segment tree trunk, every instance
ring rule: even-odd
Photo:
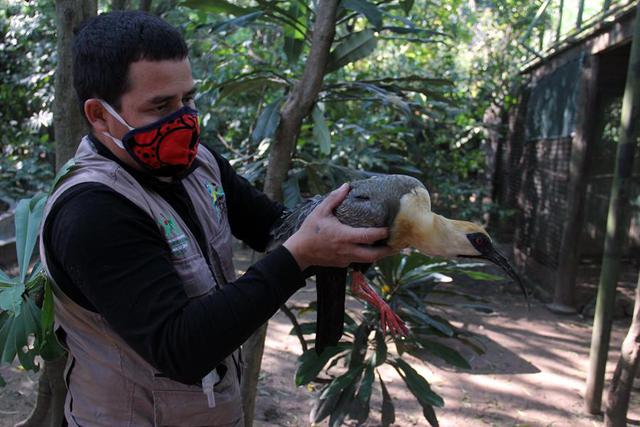
[[[55,97],[53,108],[54,120],[54,135],[56,143],[56,170],[60,168],[68,159],[72,157],[82,136],[88,132],[87,124],[81,111],[73,86],[71,46],[75,28],[83,21],[91,16],[95,16],[97,12],[97,2],[93,0],[56,0],[57,35],[57,62],[54,87]],[[64,402],[66,395],[66,389],[63,378],[66,355],[57,360],[45,362],[39,381],[36,405],[28,418],[16,425],[22,427],[58,427],[64,425]]]
[[[277,130],[275,139],[270,149],[269,158],[265,181],[264,192],[271,198],[275,200],[282,200],[282,185],[287,175],[290,165],[291,158],[303,119],[310,111],[322,86],[325,68],[329,58],[330,49],[335,35],[336,15],[338,0],[319,0],[316,12],[316,20],[314,26],[310,51],[305,66],[302,78],[296,83],[288,97],[281,111],[281,119]],[[246,367],[242,385],[243,405],[245,416],[245,426],[253,426],[256,393],[267,328],[267,322],[255,332],[243,346],[246,362]]]
[[[58,427],[64,424],[64,403],[66,396],[66,387],[63,378],[63,374],[66,361],[66,355],[52,361],[46,362],[39,378],[38,387],[38,393],[35,407],[30,415],[27,419],[16,424],[15,427]]]
[[[611,385],[605,406],[605,427],[626,427],[627,423],[627,415],[631,390],[640,364],[640,274],[638,280],[635,295],[635,305],[632,323],[622,345],[620,357],[613,376]]]
[[[622,249],[628,233],[630,210],[629,196],[636,143],[640,129],[638,122],[640,111],[640,2],[636,7],[636,17],[622,108],[620,134],[617,150],[615,170],[612,184],[603,257],[595,313],[590,353],[590,359],[585,397],[585,405],[588,412],[592,414],[600,413],[605,370],[608,352],[616,289],[619,274]]]
[[[73,85],[72,62],[72,53],[71,48],[75,28],[88,17],[97,15],[97,0],[56,0],[57,29],[57,45],[58,59],[55,76],[55,98],[53,107],[54,121],[54,135],[56,143],[56,169],[60,168],[65,162],[73,156],[82,136],[88,132],[88,126],[80,107]]]

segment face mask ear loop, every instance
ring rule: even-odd
[[[134,130],[134,128],[128,125],[124,119],[106,102],[100,99],[98,100],[101,104],[113,117],[130,130]],[[106,131],[102,134],[112,139],[115,144],[121,149],[125,149],[123,142],[119,139],[116,138]]]
[[[98,100],[104,108],[114,117],[122,124],[128,128],[129,130],[133,130],[136,128],[131,127],[111,106],[111,105],[106,102],[102,100]]]

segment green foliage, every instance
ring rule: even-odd
[[[476,263],[458,263],[439,261],[414,252],[386,258],[378,263],[370,276],[370,282],[406,323],[410,330],[408,337],[397,337],[385,336],[378,321],[378,312],[367,305],[362,309],[345,316],[345,335],[338,346],[327,348],[319,356],[312,347],[299,357],[296,375],[296,385],[302,385],[312,382],[329,383],[322,388],[311,414],[311,421],[318,422],[330,417],[329,425],[340,425],[348,417],[361,423],[368,419],[371,409],[369,404],[372,393],[377,389],[382,393],[382,403],[378,409],[383,425],[390,425],[395,419],[393,400],[386,389],[384,373],[378,368],[386,364],[392,366],[421,406],[426,420],[432,425],[438,425],[434,407],[444,407],[444,401],[431,387],[427,379],[418,372],[408,361],[407,354],[429,360],[436,358],[458,369],[471,369],[469,363],[457,348],[466,347],[481,355],[484,350],[472,334],[454,326],[435,311],[434,307],[444,305],[465,306],[459,303],[447,303],[435,298],[442,292],[447,292],[452,279],[445,274],[457,273],[476,276],[481,280],[495,280],[495,276],[483,275],[470,269],[481,265]],[[303,335],[315,334],[315,323],[304,323],[299,330]],[[310,345],[313,341],[310,337],[305,338]],[[353,324],[352,316],[358,320]]]
[[[11,363],[17,357],[22,367],[28,370],[37,370],[38,366],[34,361],[35,356],[39,355],[45,360],[51,360],[60,356],[64,352],[56,341],[53,331],[53,303],[50,287],[39,264],[31,267],[31,258],[37,241],[46,195],[39,193],[31,199],[24,199],[19,202],[16,211],[16,242],[19,264],[18,277],[12,278],[0,271],[0,363]]]
[[[55,61],[54,2],[42,1],[32,2],[16,2],[0,8],[0,153],[0,180],[6,184],[0,187],[0,198],[12,200],[46,189],[53,175],[52,139],[53,139],[51,104],[53,99],[53,78]]]
[[[38,261],[32,266],[32,259],[38,240],[44,209],[48,194],[38,193],[31,198],[19,200],[15,211],[16,245],[18,264],[18,275],[12,278],[6,273],[0,270],[0,363],[12,363],[17,356],[23,368],[29,370],[38,370],[38,365],[33,361],[37,354],[45,361],[59,358],[65,352],[58,343],[54,333],[54,309],[51,285]],[[62,167],[50,187],[55,188],[74,167],[73,158]],[[0,386],[5,384],[0,377]]]

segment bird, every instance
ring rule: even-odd
[[[420,180],[408,175],[375,175],[367,179],[356,180],[349,183],[350,189],[346,197],[333,211],[340,222],[353,227],[389,227],[389,236],[385,241],[375,242],[380,245],[385,244],[397,251],[412,248],[426,255],[448,258],[462,257],[487,259],[502,268],[520,287],[526,299],[527,292],[521,279],[506,259],[495,247],[490,236],[483,227],[472,222],[449,219],[432,211],[430,193]],[[342,336],[345,302],[347,268],[329,267],[315,267],[317,300],[317,312],[315,350],[319,355],[326,348],[337,344]],[[388,329],[393,335],[407,335],[408,330],[401,319],[369,285],[364,274],[371,264],[352,264],[351,289],[354,296],[369,303],[378,309],[383,333]],[[271,247],[281,243],[297,231],[307,216],[324,200],[325,196],[316,195],[291,210],[287,210],[271,231]]]

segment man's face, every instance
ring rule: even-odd
[[[128,79],[128,90],[121,96],[119,113],[128,124],[135,128],[150,124],[174,112],[186,105],[195,109],[194,101],[195,85],[192,77],[189,60],[186,58],[182,60],[167,60],[157,61],[141,60],[133,63],[129,66]],[[108,114],[108,124],[112,135],[121,139],[129,129]]]

